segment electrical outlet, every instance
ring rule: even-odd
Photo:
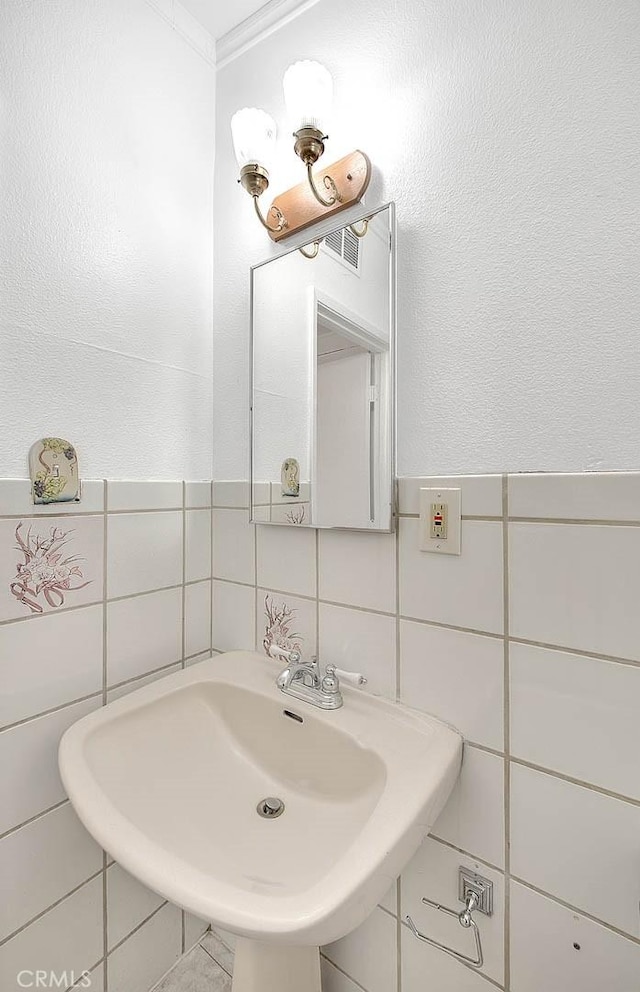
[[[446,503],[443,502],[431,503],[430,510],[430,535],[432,539],[447,539],[447,524],[448,508]]]
[[[461,551],[461,489],[442,489],[420,488],[420,550],[439,554],[460,555]]]

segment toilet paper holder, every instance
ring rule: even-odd
[[[473,917],[475,911],[491,917],[493,910],[493,882],[472,872],[464,867],[459,868],[459,896],[465,907],[461,912],[424,897],[420,902],[456,919],[462,927],[473,931],[475,942],[475,956],[466,955],[420,932],[411,917],[407,915],[405,919],[410,930],[417,939],[439,949],[460,961],[475,968],[482,968],[484,961],[480,931]]]

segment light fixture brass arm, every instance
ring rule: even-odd
[[[358,238],[362,238],[366,236],[368,229],[369,223],[371,218],[368,217],[359,222],[363,226],[359,230],[355,224],[348,225],[353,234]]]
[[[286,219],[280,210],[276,206],[272,205],[267,214],[267,218],[272,212],[277,221],[276,226],[271,226],[261,212],[258,201],[258,195],[254,195],[253,199],[255,211],[260,222],[269,232],[279,232],[283,230],[287,227],[287,223]]]
[[[342,201],[342,199],[335,182],[329,175],[325,175],[323,182],[327,190],[331,190],[332,196],[328,199],[324,198],[318,189],[313,178],[312,165],[307,163],[308,182],[315,198],[323,206],[328,207]]]
[[[319,252],[320,246],[320,241],[316,240],[313,244],[313,248],[309,251],[304,247],[299,248],[300,253],[307,259],[312,259],[316,258]]]

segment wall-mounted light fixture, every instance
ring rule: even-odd
[[[371,166],[367,156],[356,150],[314,176],[313,168],[324,153],[327,136],[323,127],[331,113],[333,86],[331,75],[322,64],[312,61],[303,61],[292,64],[284,74],[283,85],[288,115],[294,129],[294,150],[307,168],[307,181],[295,186],[276,198],[264,216],[257,201],[269,186],[269,169],[275,150],[276,124],[265,111],[247,107],[234,114],[231,123],[234,148],[240,172],[239,182],[253,198],[256,213],[274,241],[280,241],[320,220],[360,202],[370,182]]]

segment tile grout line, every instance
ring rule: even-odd
[[[91,975],[100,965],[104,965],[106,960],[102,957],[96,961],[85,970]],[[68,986],[65,992],[74,992],[74,990],[77,990],[82,987],[76,983],[72,986]],[[102,988],[99,992],[106,992],[106,987],[104,984]]]
[[[0,735],[7,733],[45,716],[51,715],[64,709],[92,699],[100,699],[102,702],[102,685],[88,694],[57,705],[7,724],[0,728]]]
[[[436,834],[430,833],[428,836],[429,839],[475,862],[478,862],[504,877],[504,869],[482,857],[450,842]]]
[[[323,958],[334,968],[351,982],[356,988],[362,992],[368,992],[368,990],[340,966],[333,961],[330,957],[321,950],[320,953],[321,958]]]
[[[0,833],[0,842],[23,828],[28,826],[44,817],[48,814],[53,812],[69,804],[69,799],[65,798],[44,809],[42,809],[25,820],[18,823]]]
[[[594,518],[530,517],[510,516],[508,522],[515,523],[546,524],[553,525],[586,526],[627,527],[636,528],[640,527],[640,520],[636,519],[630,520],[625,520],[602,518]]]
[[[104,868],[100,868],[64,894],[0,940],[0,948],[8,943],[58,906],[74,895],[84,887],[94,881],[103,877],[104,873]]]
[[[131,938],[137,933],[148,923],[162,910],[169,904],[168,900],[165,900],[146,917],[141,921],[120,940],[110,948],[104,962],[111,956]],[[105,992],[109,992],[108,991],[105,987]]]
[[[528,639],[511,636],[510,639],[511,643],[543,648],[554,652],[571,654],[580,657],[589,658],[595,660],[633,667],[640,667],[640,660],[630,659],[617,656],[591,652],[581,649]]]
[[[502,522],[503,546],[503,619],[504,641],[503,693],[504,735],[503,744],[505,755],[503,762],[503,774],[504,804],[503,821],[504,843],[504,986],[508,992],[511,983],[510,938],[510,784],[510,645],[509,637],[510,617],[509,595],[510,587],[509,556],[509,498],[508,477],[505,473],[502,478],[503,517]]]
[[[525,767],[552,778],[557,779],[606,797],[636,807],[640,807],[640,798],[616,792],[591,782],[579,779],[554,769],[548,768],[509,754],[508,758],[511,765]]]
[[[34,614],[9,618],[0,621],[0,627],[31,622],[37,622],[47,617],[83,610],[102,605],[104,597],[89,602],[66,607],[57,607],[39,615]]]
[[[516,875],[511,875],[512,880],[533,892],[561,906],[571,912],[578,914],[583,917],[637,946],[640,947],[640,938],[613,925],[587,911],[575,906],[558,896],[544,890]]]

